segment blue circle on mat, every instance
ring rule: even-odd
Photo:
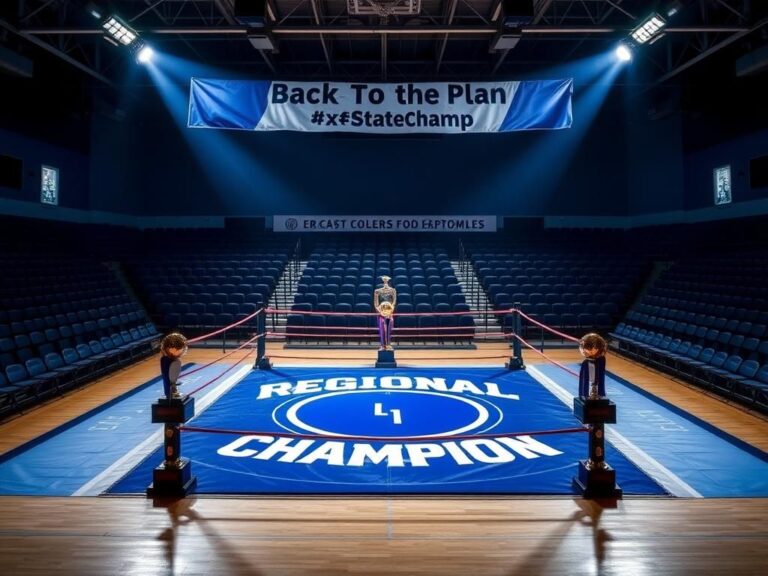
[[[299,428],[309,433],[333,436],[352,436],[383,437],[391,439],[410,437],[450,436],[467,433],[486,424],[490,417],[488,409],[481,402],[459,395],[450,395],[427,391],[359,390],[336,392],[306,398],[283,405],[284,410],[275,410],[274,417],[284,421],[287,428]]]

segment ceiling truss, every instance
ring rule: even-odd
[[[274,20],[264,29],[275,41],[276,51],[253,48],[246,35],[254,30],[238,21],[231,0],[113,0],[122,18],[148,41],[179,56],[224,69],[246,71],[254,77],[312,79],[366,79],[388,81],[456,79],[484,79],[507,77],[567,61],[599,50],[623,38],[648,15],[641,0],[533,0],[534,16],[520,31],[523,37],[514,49],[495,52],[490,47],[501,26],[500,0],[422,0],[419,16],[357,16],[347,13],[347,0],[269,0]],[[31,52],[31,45],[101,82],[118,85],[127,59],[126,52],[104,43],[98,23],[85,12],[86,0],[16,0],[0,14],[0,43],[23,54]],[[666,82],[722,50],[750,36],[763,42],[767,2],[752,0],[686,0],[672,19],[663,38],[638,52],[656,84]]]

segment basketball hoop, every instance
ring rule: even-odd
[[[420,13],[420,8],[421,0],[347,0],[348,8],[348,13],[354,15],[375,15],[385,18],[395,15],[416,15]]]

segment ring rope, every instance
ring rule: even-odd
[[[237,348],[219,357],[208,363],[188,371],[180,374],[179,377],[189,376],[190,375],[206,368],[228,357],[242,349],[257,339],[266,336],[266,332],[255,336]]]
[[[437,326],[411,327],[394,327],[393,332],[401,331],[406,332],[422,331],[426,330],[433,331],[446,331],[460,329],[468,330],[473,329],[474,331],[475,325],[470,326],[445,326],[441,327]],[[369,326],[362,327],[358,326],[328,325],[324,326],[317,326],[317,328],[325,328],[329,330],[346,330],[356,332],[370,332],[373,334],[377,334],[377,328]],[[302,326],[303,328],[307,328],[306,326]]]
[[[579,339],[564,333],[558,331],[536,320],[518,309],[515,309],[515,312],[532,323],[539,326],[544,329],[552,333],[570,341],[579,343],[581,341]]]
[[[504,437],[553,435],[558,434],[590,432],[589,428],[583,427],[568,428],[538,431],[525,431],[521,432],[471,435],[462,435],[391,437],[371,436],[303,434],[296,433],[274,432],[240,430],[232,429],[219,429],[189,426],[180,426],[179,430],[190,432],[199,432],[203,433],[262,436],[267,436],[319,440],[328,439],[346,441],[358,440],[388,442],[397,441],[408,442],[450,440],[481,439]]]
[[[200,391],[219,379],[232,370],[241,363],[249,356],[254,353],[255,350],[251,349],[250,351],[224,371],[217,376],[195,389],[187,394],[188,397]]]
[[[376,333],[368,334],[340,334],[312,332],[267,332],[265,336],[272,337],[285,337],[327,339],[340,339],[344,340],[355,339],[372,339],[377,338]],[[481,334],[465,332],[466,333],[430,334],[399,334],[393,336],[399,338],[410,338],[423,340],[432,338],[445,339],[477,339],[504,336],[508,335],[502,332],[488,333],[481,333]],[[425,332],[431,329],[424,328]]]
[[[395,327],[392,334],[399,339],[407,338],[422,339],[431,336],[448,339],[474,339],[494,337],[515,338],[528,348],[558,367],[578,378],[578,374],[538,350],[524,339],[515,333],[494,332],[479,333],[471,332],[443,333],[458,327]],[[376,327],[367,327],[331,326],[331,330],[335,329],[345,331],[338,334],[329,333],[323,334],[315,332],[308,333],[304,332],[293,333],[285,332],[266,332],[255,336],[234,350],[208,363],[180,375],[187,376],[204,369],[230,356],[260,338],[276,337],[281,338],[313,338],[370,339],[376,337]],[[189,340],[189,344],[199,342],[247,322],[262,312],[276,314],[291,313],[324,316],[379,316],[376,312],[366,313],[299,311],[289,311],[273,308],[260,308],[260,309],[234,323],[209,333]],[[488,311],[489,314],[503,314],[516,313],[532,323],[560,337],[573,342],[580,342],[577,338],[558,331],[540,322],[516,308]],[[478,312],[462,311],[460,312],[400,313],[399,316],[457,316],[472,315]],[[222,373],[188,395],[195,393],[218,379],[244,360],[252,351]],[[403,334],[403,332],[426,331],[430,334]],[[411,358],[409,360],[433,360],[438,358]],[[491,356],[477,359],[496,359],[504,356]],[[297,358],[294,356],[284,356],[272,355],[276,358]],[[349,334],[348,331],[367,332],[367,334]]]
[[[326,356],[322,357],[295,356],[268,354],[269,358],[300,360],[321,360],[334,359]],[[479,360],[505,358],[509,358],[509,353],[492,356],[468,356],[464,357],[451,355],[450,360],[459,360],[463,359],[470,360]],[[400,360],[407,361],[415,360],[424,361],[434,360],[437,361],[443,361],[447,359],[438,357],[405,357]]]
[[[554,360],[542,352],[538,350],[524,339],[518,335],[513,333],[512,336],[518,340],[524,345],[529,348],[537,354],[544,358],[548,361],[574,376],[578,378],[580,374],[568,368],[564,365]]]
[[[264,307],[258,310],[238,321],[210,333],[199,336],[188,340],[189,345],[190,344],[202,341],[211,337],[219,334],[244,323],[253,318],[263,311]]]
[[[393,316],[459,316],[481,314],[502,315],[514,313],[515,309],[506,309],[502,310],[474,311],[428,312],[396,312]],[[324,312],[318,311],[290,310],[267,308],[266,311],[269,314],[294,314],[307,315],[330,316],[379,316],[379,312],[340,312],[328,311]]]

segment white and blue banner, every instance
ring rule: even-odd
[[[273,219],[273,232],[461,232],[495,232],[497,228],[496,216],[486,215],[456,215],[450,216],[428,215],[275,215]]]
[[[373,84],[363,83],[248,81],[192,78],[190,88],[188,127],[269,131],[282,130],[312,132],[357,132],[387,134],[422,133],[479,133],[561,129],[571,127],[573,79],[495,82]]]

